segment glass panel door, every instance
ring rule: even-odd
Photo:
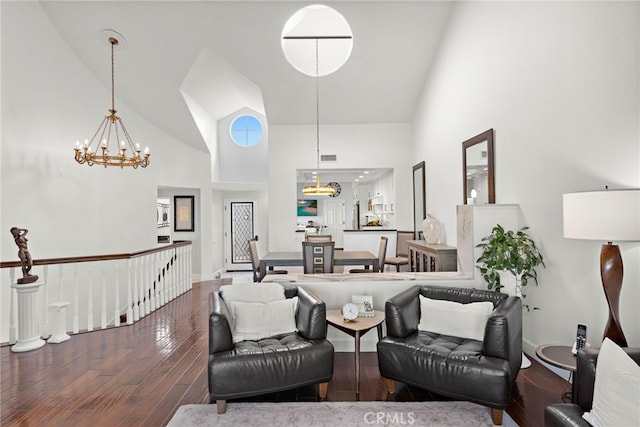
[[[231,263],[233,264],[250,262],[250,253],[248,241],[254,236],[253,217],[253,202],[231,202],[231,235],[232,239],[231,250]]]

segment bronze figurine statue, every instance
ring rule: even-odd
[[[17,284],[27,284],[35,282],[38,280],[38,276],[29,273],[33,264],[31,256],[28,250],[27,243],[28,241],[26,237],[28,230],[16,227],[12,227],[10,231],[14,238],[14,240],[19,249],[18,252],[18,256],[21,262],[23,277],[17,280]]]

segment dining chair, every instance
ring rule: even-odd
[[[332,240],[332,236],[330,235],[317,235],[311,234],[305,236],[305,241],[310,242],[331,242]]]
[[[413,239],[414,235],[413,231],[397,231],[396,248],[396,253],[394,257],[391,257],[386,260],[386,264],[395,265],[398,273],[402,265],[408,265],[409,262],[408,257],[408,241]]]
[[[334,248],[335,242],[302,242],[303,256],[303,262],[304,274],[329,273],[333,273],[334,267]]]
[[[251,264],[252,264],[253,282],[261,282],[264,275],[260,272],[260,260],[258,252],[257,243],[256,238],[249,240]],[[288,271],[284,270],[267,270],[264,274],[288,274]]]
[[[380,241],[378,255],[378,271],[371,270],[366,268],[360,269],[352,269],[348,272],[353,273],[363,273],[380,272],[380,273],[384,272],[386,253],[388,238],[384,236],[381,236]]]

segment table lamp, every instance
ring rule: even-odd
[[[619,299],[622,285],[623,273],[623,263],[619,247],[612,241],[640,241],[640,189],[630,189],[626,190],[610,190],[563,194],[563,237],[568,238],[607,241],[602,245],[600,257],[600,267],[602,283],[609,310],[609,315],[605,330],[603,339],[607,337],[622,347],[626,347],[627,343],[619,319]]]

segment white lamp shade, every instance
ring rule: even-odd
[[[617,241],[640,241],[640,189],[631,189],[627,190],[611,190],[563,194],[563,237],[570,238],[606,241],[610,242]]]

